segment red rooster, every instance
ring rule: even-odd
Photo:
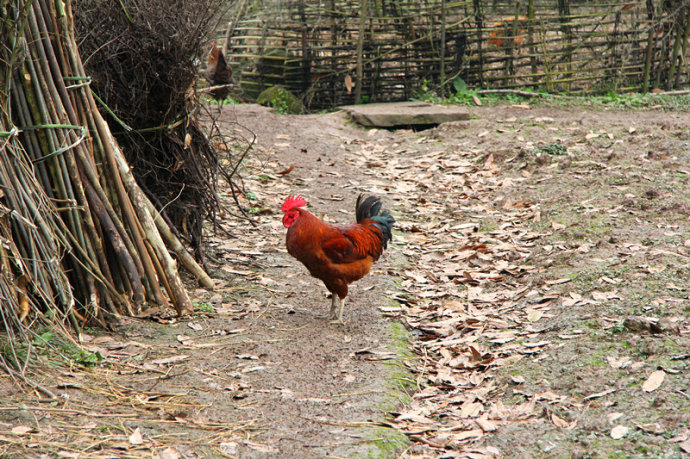
[[[387,210],[381,210],[382,204],[379,198],[372,196],[364,198],[361,194],[356,201],[356,224],[339,226],[326,224],[302,207],[306,205],[305,198],[298,196],[288,196],[280,209],[284,212],[283,225],[287,228],[286,243],[288,252],[306,266],[312,276],[323,281],[326,287],[332,294],[332,304],[328,318],[343,323],[344,300],[348,292],[348,284],[360,279],[368,274],[374,262],[378,260],[383,251],[392,237],[391,229],[395,220]]]
[[[232,75],[232,70],[230,66],[227,62],[221,48],[212,43],[208,58],[208,64],[205,71],[205,76],[207,80],[212,87],[217,86],[223,86],[209,91],[209,93],[213,98],[222,103],[223,100],[229,95],[230,91],[229,85],[233,82]]]

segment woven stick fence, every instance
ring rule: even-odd
[[[190,271],[209,289],[214,283],[194,261],[139,188],[123,155],[98,109],[91,93],[74,37],[74,20],[70,0],[1,0],[0,7],[4,15],[0,32],[0,153],[0,328],[15,338],[13,330],[26,334],[30,323],[68,323],[78,330],[87,322],[107,323],[111,317],[136,314],[151,304],[172,305],[180,315],[191,311],[192,306],[170,252],[174,252]],[[7,366],[0,356],[0,367]]]
[[[688,37],[690,26],[690,0],[650,0],[634,2],[621,0],[571,0],[467,1],[433,0],[422,1],[370,0],[355,2],[336,0],[245,0],[238,2],[233,16],[229,18],[227,46],[245,95],[251,99],[270,85],[280,84],[300,95],[310,108],[328,108],[350,103],[404,100],[414,96],[423,85],[434,87],[445,93],[459,76],[472,87],[493,88],[529,87],[550,92],[597,93],[612,91],[647,91],[653,88],[672,89],[690,85]],[[355,83],[355,90],[348,91],[346,75]]]

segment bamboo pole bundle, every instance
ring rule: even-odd
[[[27,320],[56,315],[78,328],[90,319],[106,323],[110,314],[136,314],[151,304],[172,305],[179,315],[191,312],[192,306],[170,251],[174,252],[190,271],[208,288],[213,288],[213,282],[187,252],[163,219],[157,213],[136,182],[122,152],[97,108],[95,100],[90,91],[74,37],[74,19],[70,0],[0,1],[0,8],[7,13],[0,36],[3,47],[0,57],[7,66],[1,76],[0,151],[0,309],[7,330]]]

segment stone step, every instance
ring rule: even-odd
[[[365,127],[394,128],[402,128],[427,127],[451,121],[469,120],[469,112],[467,107],[455,105],[437,105],[420,101],[407,102],[379,103],[344,106],[340,108],[349,114],[353,120]]]

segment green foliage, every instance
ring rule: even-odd
[[[83,350],[84,349],[77,349],[75,354],[71,355],[74,362],[82,366],[89,367],[95,366],[103,360],[103,359],[99,352],[95,352],[95,353]]]
[[[475,90],[470,90],[463,79],[459,77],[456,77],[453,83],[453,86],[455,90],[455,95],[451,96],[449,100],[451,103],[463,105],[468,105],[475,104],[475,100],[478,96]]]
[[[210,97],[205,97],[206,101],[211,105],[236,105],[240,103],[240,102],[232,97],[228,97],[222,101],[218,101]]]
[[[413,100],[420,100],[442,104],[473,105],[477,105],[477,101],[480,101],[482,105],[495,105],[502,102],[508,102],[514,104],[525,103],[533,98],[515,94],[478,94],[481,88],[475,89],[470,89],[465,81],[460,77],[456,77],[453,81],[453,88],[456,92],[447,98],[441,98],[431,86],[430,80],[425,80],[422,85],[417,91],[417,97]],[[536,97],[540,93],[535,93]]]
[[[212,313],[216,312],[212,305],[202,302],[198,302],[200,303],[194,303],[194,305],[198,311],[206,313]]]
[[[386,428],[374,428],[370,434],[371,438],[367,440],[371,444],[375,445],[377,449],[369,452],[367,457],[372,459],[397,457],[400,453],[402,451],[409,447],[410,442],[404,434],[394,429]]]
[[[92,367],[98,365],[103,359],[99,352],[90,352],[80,347],[75,343],[68,340],[66,336],[57,333],[51,330],[46,329],[37,333],[29,343],[4,343],[0,348],[0,352],[8,363],[16,368],[20,368],[24,366],[29,358],[38,358],[43,360],[47,360],[49,364],[75,364],[84,367]]]
[[[649,108],[653,107],[657,108],[680,109],[690,109],[690,97],[686,95],[665,95],[649,93],[645,94],[641,93],[623,93],[609,92],[601,96],[591,96],[582,99],[590,100],[594,103],[600,105],[629,108]]]
[[[430,81],[425,79],[420,87],[416,91],[416,97],[412,98],[414,100],[433,101],[437,98],[436,94],[431,90],[430,85]]]
[[[446,98],[440,97],[429,80],[425,80],[413,100],[420,100],[442,104],[476,105],[478,100],[484,105],[495,105],[500,103],[521,104],[525,103],[536,104],[547,103],[553,105],[592,105],[607,106],[617,108],[659,108],[673,110],[690,110],[690,95],[667,95],[648,93],[618,93],[614,91],[610,91],[602,95],[590,95],[559,97],[542,91],[534,92],[535,97],[512,93],[480,93],[481,88],[471,89],[461,77],[453,79],[453,87],[455,93]],[[530,88],[519,88],[520,93],[533,92]]]
[[[257,175],[254,179],[262,183],[266,183],[271,181],[273,179],[267,175],[263,174]],[[253,198],[256,199],[256,197]]]
[[[464,93],[467,91],[467,87],[466,83],[462,78],[458,77],[453,81],[453,85],[456,91],[456,93]]]
[[[257,102],[258,104],[274,108],[281,114],[298,114],[303,113],[305,109],[301,101],[285,88],[279,85],[275,85],[265,90],[257,97]]]
[[[566,154],[567,150],[566,146],[558,141],[557,141],[535,148],[532,152],[532,154],[541,154],[558,155],[562,155]]]

